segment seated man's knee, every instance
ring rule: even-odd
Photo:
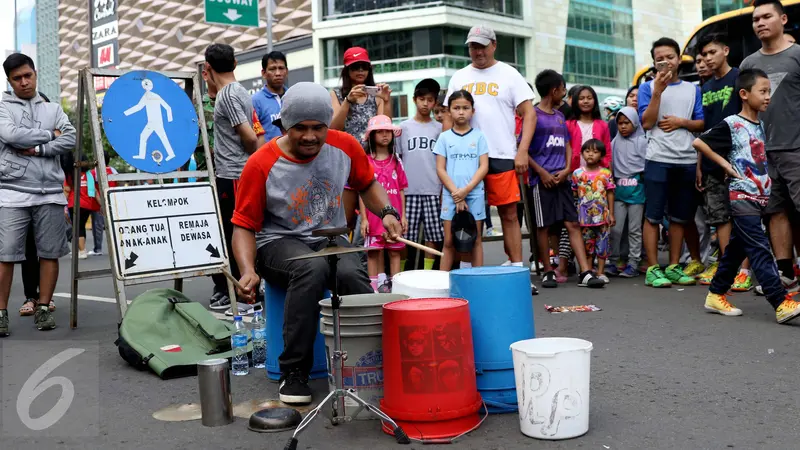
[[[295,278],[299,278],[311,280],[317,279],[322,280],[326,280],[330,269],[329,268],[326,258],[310,258],[312,259],[302,260],[302,264],[295,270],[292,271]]]

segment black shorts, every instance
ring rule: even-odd
[[[545,188],[543,184],[540,182],[531,188],[530,208],[534,215],[533,219],[537,228],[545,228],[565,222],[578,222],[578,213],[570,183],[566,182],[562,183],[551,189]]]
[[[703,174],[703,183],[704,189],[703,194],[705,206],[706,223],[711,226],[719,226],[730,222],[731,218],[731,208],[729,194],[728,184],[726,180],[715,174]]]
[[[768,173],[772,181],[769,201],[764,213],[767,215],[784,212],[795,222],[799,220],[798,212],[800,208],[800,149],[789,151],[773,151],[767,152],[768,168]]]

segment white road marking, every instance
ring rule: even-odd
[[[118,302],[113,298],[92,296],[88,295],[78,294],[78,299],[107,303],[111,303],[115,304]],[[71,295],[68,293],[54,293],[52,297],[56,297],[70,299]],[[131,304],[131,300],[126,303]]]
[[[107,297],[102,297],[79,294],[78,299],[98,302],[115,304],[117,303],[116,299]],[[233,322],[233,316],[227,316],[223,313],[218,313],[213,311],[209,311],[213,316],[219,319]],[[68,293],[54,293],[53,297],[63,298],[70,299],[71,295]],[[242,318],[244,322],[248,323],[252,322],[252,316],[246,316]],[[126,302],[129,304],[132,302],[130,300]]]

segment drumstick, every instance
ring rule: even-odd
[[[442,257],[443,253],[437,250],[427,246],[411,241],[401,237],[397,237],[396,240],[410,246],[423,251]]]
[[[232,282],[234,286],[243,292],[247,291],[239,282],[228,270],[222,268],[222,272],[225,276],[227,278]]]

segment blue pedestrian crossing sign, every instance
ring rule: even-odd
[[[182,88],[171,79],[159,73],[150,71],[132,71],[120,77],[112,83],[105,95],[102,108],[102,124],[109,142],[119,156],[136,169],[150,173],[164,173],[177,170],[189,160],[197,145],[199,130],[197,113],[194,105]]]

